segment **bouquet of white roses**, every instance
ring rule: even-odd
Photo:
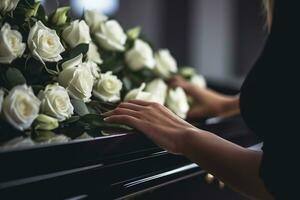
[[[19,144],[31,144],[58,141],[66,141],[77,138],[101,136],[102,130],[111,129],[131,129],[123,125],[104,122],[101,113],[115,108],[119,102],[134,99],[156,102],[165,105],[180,117],[185,118],[189,108],[187,97],[182,88],[170,89],[165,81],[178,71],[177,63],[168,50],[162,49],[154,52],[150,44],[140,37],[140,28],[136,27],[125,32],[118,22],[92,10],[86,10],[81,19],[72,20],[69,16],[69,7],[63,7],[56,9],[51,15],[46,16],[44,9],[39,1],[31,0],[2,0],[0,4],[0,109],[1,116],[0,123],[0,143]],[[197,76],[191,68],[185,68],[180,71],[182,75],[205,86],[205,81],[202,76]]]

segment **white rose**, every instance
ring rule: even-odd
[[[206,80],[205,80],[204,76],[203,76],[199,74],[195,74],[197,75],[193,75],[190,79],[190,82],[195,85],[199,87],[204,88],[207,86]]]
[[[80,65],[80,66],[85,67],[90,70],[90,71],[93,76],[93,81],[95,82],[100,76],[100,69],[97,64],[91,61],[90,61],[84,63],[82,62],[83,56],[84,55],[80,54],[79,55],[67,61],[62,64],[62,68],[65,69],[71,67],[76,67]],[[67,83],[63,84],[66,85]],[[62,81],[64,81],[63,79]]]
[[[163,78],[168,78],[170,77],[172,73],[176,73],[178,69],[177,68],[177,63],[170,53],[169,50],[163,49],[161,50],[160,50],[156,53],[155,54],[156,65],[154,70],[157,74]]]
[[[4,97],[4,92],[1,88],[0,91],[0,114],[2,110],[2,106]]]
[[[70,101],[70,99],[66,90],[66,89],[60,86],[56,83],[54,84],[50,84],[46,86],[45,90],[43,90],[39,92],[38,97],[41,101],[41,107],[40,105],[41,113],[48,115],[57,119],[60,121],[63,121],[67,119],[72,116],[74,108],[73,107]]]
[[[112,72],[106,72],[105,74],[101,74],[101,76],[100,78],[96,83],[93,90],[93,95],[98,98],[106,102],[116,102],[120,100],[120,92],[122,88],[122,82],[114,75],[112,75]]]
[[[145,67],[152,69],[154,68],[155,62],[152,49],[151,49],[150,45],[139,39],[138,39],[136,40],[135,40],[133,48],[126,52],[125,56],[125,60],[129,68],[134,71],[137,71]]]
[[[44,61],[51,62],[56,62],[62,59],[62,58],[60,54],[65,51],[65,50],[60,41],[60,39],[57,34],[56,31],[48,28],[40,21],[39,21],[35,23],[35,24],[31,29],[29,33],[28,40],[28,46],[31,51],[32,55],[39,60],[44,63]]]
[[[134,100],[138,100],[151,101],[152,99],[152,94],[148,92],[142,91],[145,89],[146,85],[145,83],[142,83],[140,87],[138,88],[136,88],[132,90],[127,93],[124,99],[124,101]]]
[[[63,71],[59,74],[58,78],[59,84],[66,88],[68,92],[68,93],[72,98],[82,100],[86,102],[90,101],[90,99],[93,87],[94,79],[93,74],[92,76],[91,70],[87,65],[87,63],[82,63],[82,55],[80,55],[62,64],[63,68]]]
[[[82,21],[76,20],[72,22],[71,23],[71,24],[64,29],[62,33],[62,36],[64,40],[69,45],[73,48],[82,43],[86,43],[87,44],[91,42],[91,40],[90,31],[88,26],[85,21],[81,20]]]
[[[19,0],[1,0],[0,3],[0,13],[4,14],[4,13],[12,11],[17,7]]]
[[[19,32],[15,30],[11,30],[11,28],[9,24],[5,23],[1,29],[0,34],[0,63],[4,63],[9,64],[15,59],[22,56],[24,52],[26,47],[25,43],[22,42],[22,36]]]
[[[29,87],[26,85],[18,85],[20,86],[15,86],[4,99],[3,108],[3,113],[6,120],[8,122],[14,127],[19,130],[22,131],[29,128],[36,117],[38,116],[40,104],[40,101],[34,94],[31,87]]]
[[[86,22],[90,28],[91,32],[94,33],[98,30],[100,29],[101,23],[107,21],[108,17],[99,13],[97,10],[86,10],[84,13],[84,18]]]
[[[166,102],[166,106],[177,115],[182,118],[185,119],[188,111],[189,111],[189,106],[188,102],[187,97],[183,89],[179,87],[177,87],[177,88],[169,90]]]
[[[96,63],[89,61],[90,62],[86,62],[82,64],[87,67],[87,69],[88,67],[90,71],[93,76],[94,83],[97,79],[101,78],[100,77],[100,73],[101,71],[99,67]]]
[[[165,82],[161,79],[155,79],[148,83],[145,90],[145,91],[151,93],[152,95],[152,101],[155,102],[160,103],[158,104],[164,105],[167,93],[167,90],[168,88]]]
[[[124,45],[125,45],[127,37],[122,28],[118,22],[114,20],[110,20],[103,23],[100,23],[100,28],[94,33],[95,37],[95,38],[100,46],[107,50],[114,51],[124,51],[125,49]]]
[[[101,64],[103,63],[103,60],[102,60],[98,50],[98,47],[92,42],[90,42],[89,47],[89,49],[86,56],[87,56],[87,60],[90,61],[94,62],[100,65]]]

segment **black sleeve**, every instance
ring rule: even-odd
[[[296,186],[293,182],[299,178],[299,157],[297,147],[299,144],[298,135],[300,135],[299,127],[300,101],[299,97],[300,87],[300,69],[300,52],[299,54],[300,38],[299,29],[297,27],[299,16],[296,15],[299,6],[293,1],[275,0],[274,16],[272,30],[267,42],[265,48],[257,62],[248,75],[241,89],[240,102],[241,113],[246,123],[264,142],[263,151],[263,155],[260,168],[260,176],[264,182],[268,190],[273,194],[276,199],[299,199],[293,195],[299,196]]]

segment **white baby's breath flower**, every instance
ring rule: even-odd
[[[41,101],[41,113],[51,116],[59,120],[59,121],[63,121],[67,119],[72,116],[74,108],[73,107],[71,103],[66,89],[56,83],[54,84],[50,84],[46,86],[45,90],[40,91],[38,96]]]
[[[21,131],[28,129],[31,125],[34,120],[38,115],[39,111],[40,101],[34,94],[31,87],[29,87],[26,85],[18,85],[20,86],[15,86],[4,99],[3,108],[3,113],[5,118],[7,122],[11,124],[12,126]]]
[[[26,47],[25,43],[22,42],[22,36],[19,32],[15,30],[11,30],[10,24],[6,23],[2,26],[0,33],[0,63],[4,63],[9,64],[14,60],[17,58],[22,56],[24,52]]]
[[[95,97],[100,99],[105,102],[116,102],[120,100],[120,92],[122,88],[122,82],[114,75],[112,75],[112,72],[108,72],[104,74],[103,75],[102,73],[100,78],[96,83],[93,90],[93,94]]]
[[[90,31],[88,26],[85,21],[81,20],[82,21],[76,20],[72,22],[71,23],[71,24],[64,29],[62,33],[62,36],[64,40],[69,45],[73,48],[82,43],[89,44],[91,41]]]
[[[33,56],[37,59],[44,63],[45,62],[56,62],[62,59],[61,55],[60,54],[65,51],[65,50],[60,41],[60,39],[57,34],[55,30],[50,29],[44,25],[41,21],[39,21],[35,23],[35,24],[30,30],[27,43],[30,50]]]
[[[151,49],[150,45],[139,39],[135,40],[133,48],[126,52],[125,56],[125,60],[128,66],[131,70],[136,71],[143,69],[145,67],[152,69],[154,68],[155,62],[152,49]]]

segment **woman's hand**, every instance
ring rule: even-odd
[[[228,116],[234,114],[239,113],[239,96],[229,96],[220,94],[214,91],[207,88],[202,88],[190,83],[179,76],[174,76],[169,82],[172,87],[182,87],[188,95],[192,97],[194,101],[194,103],[188,114],[188,118],[214,117],[219,116]]]
[[[186,134],[191,130],[195,130],[196,128],[174,114],[165,107],[157,103],[146,102],[139,100],[132,100],[130,101],[121,103],[117,108],[111,111],[104,113],[105,121],[109,122],[118,123],[123,123],[135,128],[144,133],[157,144],[164,149],[172,153],[177,154],[182,154],[183,150],[185,134]]]

